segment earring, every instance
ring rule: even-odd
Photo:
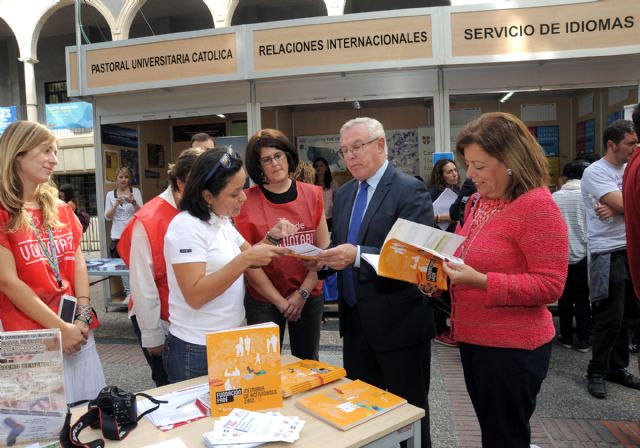
[[[506,173],[507,173],[508,176],[512,176],[513,175],[513,171],[511,169],[507,169]]]

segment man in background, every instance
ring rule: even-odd
[[[192,136],[191,141],[191,147],[201,148],[205,150],[212,149],[215,147],[215,139],[211,136],[206,133],[197,133]]]
[[[603,136],[603,145],[607,150],[603,157],[586,168],[582,180],[582,194],[588,222],[588,239],[590,255],[590,297],[594,324],[593,333],[592,357],[587,370],[588,390],[591,395],[601,399],[606,397],[605,380],[640,390],[640,379],[627,370],[629,359],[629,320],[636,317],[640,306],[632,288],[627,259],[627,242],[625,230],[623,198],[623,176],[626,163],[637,143],[637,138],[630,121],[616,120],[605,129]]]
[[[340,332],[343,339],[344,366],[350,379],[359,379],[405,398],[408,402],[425,410],[426,414],[421,423],[422,447],[431,447],[428,398],[430,378],[430,340],[434,335],[433,313],[429,302],[420,293],[415,285],[377,276],[374,269],[360,256],[365,253],[379,254],[386,236],[397,219],[402,218],[429,226],[434,222],[432,203],[424,183],[395,169],[388,161],[386,138],[383,126],[375,119],[363,117],[350,120],[340,130],[340,153],[354,178],[337,191],[334,203],[333,225],[331,248],[322,252],[318,262],[338,271]]]
[[[628,259],[630,273],[636,296],[640,298],[640,147],[636,146],[629,160],[624,174],[623,189],[623,198],[625,206],[625,211],[624,215],[627,237]],[[635,334],[630,347],[631,351],[637,353],[640,351],[640,324],[636,323],[635,328]],[[640,135],[640,103],[634,108],[632,119],[636,135]]]
[[[561,297],[558,302],[558,309],[560,329],[559,343],[566,348],[572,348],[584,353],[588,352],[591,346],[590,340],[591,326],[591,309],[589,299],[587,250],[587,225],[581,190],[581,181],[584,171],[590,164],[587,160],[577,159],[566,164],[561,176],[564,180],[560,189],[553,194],[553,198],[561,212],[568,228],[569,244],[569,261],[567,281]],[[575,333],[576,337],[574,342],[574,329],[573,325],[574,315],[576,323]]]

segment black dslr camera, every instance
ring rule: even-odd
[[[99,408],[105,413],[115,419],[119,426],[123,427],[136,425],[138,419],[137,412],[137,403],[135,395],[122,390],[115,386],[109,386],[103,388],[95,400],[91,400],[88,406],[90,409],[95,407]]]

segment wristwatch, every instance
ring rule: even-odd
[[[298,292],[303,299],[306,300],[310,297],[310,292],[307,290],[301,288],[301,289],[298,290]]]

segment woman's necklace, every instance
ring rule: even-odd
[[[497,214],[505,208],[508,202],[501,200],[487,200],[483,203],[481,203],[482,199],[480,199],[473,209],[473,217],[469,231],[461,247],[460,257],[464,260],[477,236],[481,233],[485,225]]]

